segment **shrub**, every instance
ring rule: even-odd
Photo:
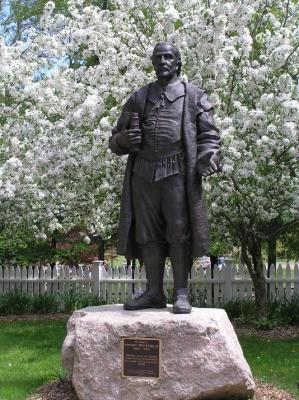
[[[225,309],[230,319],[239,324],[251,324],[255,326],[259,329],[267,330],[279,325],[299,325],[299,296],[296,292],[289,301],[284,297],[268,301],[268,314],[267,318],[256,320],[256,312],[254,300],[243,300],[235,299],[222,304],[221,308]]]
[[[299,295],[298,293],[294,293],[291,298],[292,299],[288,300],[284,297],[278,301],[277,302],[277,307],[274,308],[272,316],[273,318],[277,318],[280,324],[287,325],[299,325]]]
[[[248,299],[241,300],[239,299],[234,299],[227,302],[222,305],[222,308],[224,308],[228,315],[229,319],[234,320],[235,322],[244,324],[244,323],[248,324],[253,322],[255,318],[255,313],[256,309],[255,308],[255,304],[254,300]]]
[[[89,306],[94,306],[106,304],[104,300],[93,294],[89,294],[77,293],[72,290],[64,294],[59,296],[52,294],[44,293],[46,294],[35,294],[31,295],[17,290],[15,291],[11,291],[0,295],[0,315],[25,314],[45,314],[55,312],[59,312],[72,313],[74,310],[83,308]]]
[[[31,313],[44,314],[54,312],[58,312],[59,310],[59,300],[56,295],[44,293],[46,294],[37,294],[33,295],[32,300],[32,308]]]
[[[253,324],[257,329],[262,330],[270,330],[277,326],[279,324],[278,320],[271,318],[260,318],[262,319],[255,320],[254,319]]]
[[[74,290],[70,290],[70,291],[62,295],[61,298],[64,312],[69,313],[71,313],[76,310],[79,309],[90,306],[95,306],[100,305],[107,304],[104,300],[93,294],[86,294],[75,292]]]
[[[20,291],[16,290],[15,291],[11,291],[0,295],[0,314],[8,315],[13,314],[23,314],[30,313],[32,308],[32,298],[26,294]]]

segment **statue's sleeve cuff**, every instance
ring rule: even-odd
[[[119,133],[115,132],[115,134],[113,131],[113,135],[110,137],[109,142],[109,147],[113,153],[117,154],[118,155],[124,155],[128,154],[128,150],[125,149],[120,146],[119,145],[117,142],[117,137]]]

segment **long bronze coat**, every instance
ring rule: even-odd
[[[214,125],[212,113],[212,108],[204,91],[190,83],[184,82],[185,86],[185,97],[183,115],[182,134],[185,148],[186,178],[188,205],[191,233],[192,254],[194,257],[207,255],[209,246],[207,216],[202,195],[202,177],[197,173],[196,166],[204,155],[209,154],[210,156],[215,155],[219,161],[220,149],[220,141],[218,129]],[[130,153],[127,160],[126,170],[124,179],[122,195],[118,236],[118,254],[124,255],[128,258],[138,257],[138,250],[134,235],[134,217],[131,192],[131,185],[132,169],[135,157],[134,153]],[[140,121],[142,120],[146,101],[149,84],[133,93],[125,105],[116,127],[112,130],[112,136],[110,137],[109,146],[112,152],[118,155],[124,155],[129,152],[117,145],[115,134],[128,127],[128,114],[133,111],[138,112]]]

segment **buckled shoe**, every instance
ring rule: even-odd
[[[191,313],[192,308],[188,300],[187,289],[188,288],[178,288],[180,289],[176,289],[173,298],[173,313],[176,314],[186,314]]]
[[[164,293],[152,294],[150,290],[146,290],[144,293],[139,296],[134,298],[128,302],[124,303],[124,309],[127,310],[137,310],[151,308],[165,308],[167,304],[166,299]]]

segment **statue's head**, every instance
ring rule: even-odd
[[[177,76],[180,75],[182,63],[181,62],[181,55],[177,47],[171,44],[167,43],[158,43],[154,48],[152,58],[152,62],[158,79],[170,79],[176,74]]]

